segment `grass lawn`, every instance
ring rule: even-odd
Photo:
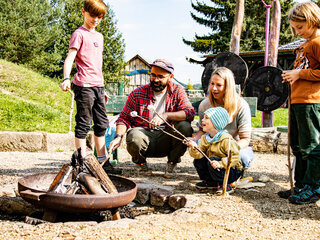
[[[42,75],[26,68],[0,59],[0,131],[25,131],[30,132],[37,131],[65,133],[69,132],[69,117],[71,101],[71,95],[60,90],[59,84],[56,80],[42,76]],[[74,127],[74,121],[72,125]]]
[[[287,126],[288,124],[288,109],[286,108],[280,108],[273,111],[273,126]],[[257,128],[263,127],[262,126],[262,113],[261,111],[257,111],[257,115],[256,117],[252,117],[252,127]]]

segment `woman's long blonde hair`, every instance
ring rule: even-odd
[[[318,28],[320,28],[320,9],[318,5],[316,3],[312,2],[302,2],[304,3],[299,3],[293,6],[290,10],[288,16],[288,20],[291,21],[289,20],[296,22],[306,22],[310,28],[311,25],[312,26]],[[297,34],[294,28],[292,27],[291,26],[291,30],[294,36],[298,35]]]
[[[239,108],[240,100],[240,95],[236,93],[235,84],[235,80],[234,75],[232,71],[225,67],[219,67],[212,73],[209,84],[211,83],[211,79],[213,75],[217,75],[222,78],[225,82],[225,91],[223,99],[224,105],[223,103],[223,107],[228,111],[230,117],[230,121],[232,121],[237,113]],[[216,102],[212,94],[209,89],[209,92],[209,98],[211,105],[215,107],[220,105],[216,103]],[[209,86],[209,88],[211,90],[210,85]]]

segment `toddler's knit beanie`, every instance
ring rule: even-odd
[[[215,127],[219,132],[221,131],[228,125],[229,121],[229,115],[226,109],[222,107],[213,107],[215,108],[210,108],[208,109],[204,112],[210,119]]]

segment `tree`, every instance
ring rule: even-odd
[[[36,70],[46,73],[49,71],[56,71],[57,69],[55,62],[61,58],[60,54],[57,50],[55,42],[61,36],[61,31],[57,23],[57,19],[60,14],[59,9],[54,7],[56,1],[30,0],[0,0],[0,58],[2,58],[15,63],[24,64]]]
[[[109,82],[118,81],[121,79],[124,73],[124,68],[125,62],[124,57],[125,47],[124,40],[122,39],[122,35],[118,30],[116,26],[116,22],[114,19],[114,12],[107,3],[108,10],[106,14],[96,29],[97,31],[102,33],[104,37],[103,67],[103,74],[105,79],[105,83]],[[63,11],[61,22],[61,26],[63,34],[62,35],[60,50],[62,54],[62,61],[59,62],[60,68],[61,70],[63,67],[63,61],[67,55],[70,38],[72,33],[79,27],[83,24],[83,17],[81,13],[81,9],[83,6],[83,0],[75,0],[71,1],[66,1],[62,7]],[[60,78],[62,76],[62,72],[58,72],[57,74],[60,74]],[[76,71],[73,69],[73,73]]]
[[[80,10],[83,6],[83,0],[72,0],[68,1],[60,0],[0,0],[0,57],[9,61],[20,64],[24,64],[48,76],[62,78],[63,64],[67,54],[71,34],[79,27],[83,24],[83,17]],[[103,71],[105,82],[115,81],[119,81],[124,71],[124,54],[125,48],[124,41],[121,34],[116,27],[116,23],[112,9],[108,6],[107,13],[97,28],[104,36]]]
[[[196,34],[193,41],[187,40],[183,38],[183,42],[191,47],[195,52],[206,53],[217,53],[229,50],[230,39],[235,12],[236,0],[227,1],[217,0],[210,0],[210,5],[196,0],[196,2],[191,2],[192,8],[202,16],[199,16],[192,12],[191,13],[192,18],[198,23],[208,27],[212,30],[206,35],[200,36]],[[242,32],[241,37],[240,50],[243,51],[262,50],[264,47],[265,39],[266,9],[261,0],[245,0],[245,12]],[[293,5],[292,0],[282,0],[281,3],[282,14],[281,21],[281,25],[280,44],[284,44],[292,41],[292,36],[290,30],[289,24],[286,19],[288,11]],[[268,0],[265,4],[271,4],[272,0]]]

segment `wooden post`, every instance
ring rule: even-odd
[[[244,14],[244,0],[237,0],[236,3],[236,8],[233,25],[231,36],[230,47],[230,52],[232,52],[238,55],[239,55],[240,49],[240,41],[242,29]]]
[[[224,196],[228,195],[227,194],[227,187],[228,181],[231,165],[232,158],[231,153],[231,146],[230,148],[231,141],[231,137],[229,137],[229,139],[228,153],[227,160],[228,158],[227,166],[225,170],[224,181],[223,179],[222,194]]]
[[[290,131],[291,125],[291,87],[289,83],[289,89],[288,106],[288,134],[287,151],[288,167],[289,173],[290,187],[292,195],[294,194],[294,186],[293,182],[292,167],[290,153],[290,144],[291,142],[290,137],[291,129]]]
[[[279,38],[280,34],[281,16],[281,8],[280,1],[276,0],[273,7],[271,17],[269,40],[268,56],[267,65],[270,66],[277,67],[278,55]],[[273,115],[272,111],[270,112],[263,112],[263,116],[262,123],[263,127],[273,127]]]

